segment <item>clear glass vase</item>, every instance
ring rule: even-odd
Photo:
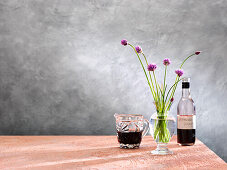
[[[152,151],[152,154],[158,155],[162,155],[173,154],[173,152],[168,149],[167,145],[168,143],[171,139],[174,133],[175,129],[175,125],[176,121],[174,117],[168,114],[163,114],[165,115],[155,113],[155,114],[152,115],[150,119],[150,131],[152,136],[156,142],[157,143],[157,147],[156,149]],[[163,116],[160,116],[161,115]]]

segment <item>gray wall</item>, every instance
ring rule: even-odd
[[[148,119],[154,111],[151,95],[142,70],[135,54],[129,47],[120,46],[120,40],[126,38],[133,44],[141,45],[150,62],[156,62],[158,66],[157,73],[159,77],[163,75],[163,67],[162,62],[163,58],[168,57],[172,60],[168,74],[168,83],[172,83],[175,78],[174,71],[185,57],[196,50],[202,50],[203,54],[193,57],[184,67],[185,75],[192,77],[192,95],[197,107],[197,137],[227,162],[227,125],[226,100],[227,92],[227,1],[221,0],[182,0],[169,0],[155,1],[143,0],[139,1],[131,0],[102,0],[98,1],[94,0],[66,0],[62,1],[54,0],[0,0],[0,7],[0,135],[106,135],[115,133],[113,116],[114,112],[123,113],[141,113]],[[181,95],[179,87],[175,97],[176,99],[171,112],[176,116],[176,107]]]

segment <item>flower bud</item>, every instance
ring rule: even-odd
[[[140,46],[136,46],[135,48],[137,52],[138,53],[142,53],[142,48]]]
[[[180,78],[184,73],[185,72],[181,69],[177,69],[179,70],[175,70],[175,72]]]
[[[170,101],[173,102],[174,100],[173,96]]]
[[[122,39],[124,40],[121,40],[121,44],[125,46],[129,44],[128,43],[126,39]]]
[[[167,58],[163,60],[163,64],[166,66],[167,66],[171,63],[170,59]]]
[[[157,67],[157,65],[155,64],[149,64],[147,67],[148,71],[154,71]]]

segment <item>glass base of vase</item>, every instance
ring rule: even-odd
[[[169,150],[166,143],[162,143],[160,144],[161,143],[158,144],[156,149],[150,152],[154,155],[166,155],[173,154],[173,151]]]

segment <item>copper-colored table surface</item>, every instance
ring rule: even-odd
[[[140,149],[120,149],[115,136],[0,136],[0,169],[118,169],[166,169],[227,169],[227,164],[213,152],[197,139],[195,146],[181,147],[176,144],[176,137],[174,137],[169,144],[169,148],[174,151],[174,155],[160,156],[155,156],[151,154],[151,150],[155,149],[156,145],[151,136],[144,137]]]

